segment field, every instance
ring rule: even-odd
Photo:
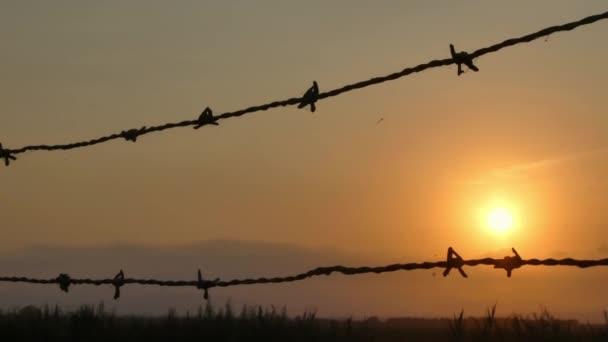
[[[486,317],[478,318],[465,318],[462,312],[454,317],[440,319],[406,318],[354,320],[350,319],[338,320],[317,318],[315,313],[309,312],[290,318],[285,309],[253,307],[243,307],[237,314],[229,304],[221,308],[201,307],[197,312],[179,316],[172,309],[164,317],[120,316],[107,311],[102,303],[96,306],[82,306],[73,312],[65,312],[57,306],[40,308],[30,307],[0,312],[0,340],[7,341],[164,341],[170,340],[189,341],[211,340],[216,341],[264,340],[269,341],[608,341],[608,312],[604,313],[606,321],[603,325],[582,324],[576,321],[557,320],[547,310],[525,317],[518,315],[502,318],[495,317],[495,307],[488,310]]]

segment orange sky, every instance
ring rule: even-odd
[[[91,246],[121,243],[168,246],[214,239],[232,239],[291,243],[311,248],[328,247],[371,257],[435,259],[451,245],[467,257],[516,247],[524,257],[562,256],[597,257],[597,250],[608,243],[608,180],[608,143],[605,93],[608,74],[607,21],[596,24],[482,57],[476,63],[481,71],[456,77],[456,66],[434,70],[319,102],[316,114],[290,107],[222,121],[220,127],[186,128],[141,137],[135,144],[121,140],[74,151],[23,153],[14,165],[0,169],[1,250],[15,251],[35,245]],[[607,10],[604,3],[595,1],[511,1],[507,3],[472,1],[387,1],[381,5],[360,1],[252,2],[78,1],[5,1],[0,4],[1,75],[0,80],[0,142],[9,149],[31,144],[72,142],[140,126],[194,118],[208,105],[217,113],[300,95],[316,80],[322,91],[438,58],[449,58],[449,43],[469,51],[510,38]],[[517,228],[504,237],[489,233],[480,221],[478,212],[498,197],[517,209]]]

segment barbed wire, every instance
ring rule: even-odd
[[[124,139],[128,141],[136,142],[138,137],[147,134],[180,127],[194,126],[195,129],[208,125],[218,125],[218,121],[276,108],[297,105],[299,109],[309,106],[313,113],[316,109],[316,102],[328,98],[337,96],[351,91],[394,80],[429,69],[454,64],[458,65],[458,75],[463,74],[462,64],[475,71],[480,70],[473,64],[473,60],[487,54],[496,52],[502,49],[516,45],[529,42],[558,32],[569,31],[581,26],[591,24],[608,17],[608,12],[590,16],[577,21],[555,26],[548,27],[536,32],[517,38],[508,39],[504,41],[475,51],[471,53],[464,52],[456,52],[454,46],[450,44],[451,58],[437,60],[404,69],[398,72],[358,82],[325,92],[320,92],[317,82],[313,80],[313,84],[302,97],[296,97],[284,100],[276,101],[214,116],[212,110],[207,106],[197,119],[159,125],[126,130],[113,134],[89,140],[65,144],[47,145],[31,145],[14,149],[4,148],[0,142],[0,159],[4,159],[6,167],[16,159],[16,155],[31,151],[45,151],[68,150],[90,146],[118,139]]]
[[[486,265],[505,270],[510,278],[513,270],[525,266],[572,266],[582,268],[601,266],[608,266],[608,259],[586,260],[579,260],[570,258],[558,259],[522,259],[513,247],[514,256],[506,256],[501,259],[488,258],[465,260],[451,247],[449,247],[446,261],[397,264],[371,267],[366,266],[360,267],[333,266],[327,267],[319,267],[305,272],[290,276],[265,278],[252,278],[223,281],[218,278],[211,280],[204,279],[199,268],[196,280],[166,280],[126,278],[122,269],[114,278],[103,279],[73,278],[63,272],[57,278],[41,279],[22,277],[0,277],[0,282],[43,284],[58,284],[62,291],[68,292],[70,285],[111,285],[115,287],[114,299],[118,299],[120,295],[120,288],[126,284],[152,285],[174,287],[195,287],[204,291],[204,298],[209,299],[208,290],[215,287],[229,287],[242,285],[289,283],[304,280],[308,278],[336,273],[347,275],[355,275],[371,273],[376,274],[399,271],[426,270],[436,268],[444,268],[443,277],[448,276],[452,269],[456,269],[464,278],[468,277],[462,267],[467,266],[472,267]]]

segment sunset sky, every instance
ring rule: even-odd
[[[68,267],[61,258],[47,268],[33,267],[24,260],[48,258],[32,247],[44,247],[53,261],[59,251],[112,251],[119,246],[136,246],[150,253],[217,241],[287,246],[308,251],[332,251],[317,262],[369,264],[443,259],[449,245],[466,258],[485,256],[502,257],[513,246],[525,257],[608,257],[608,128],[606,93],[608,76],[608,20],[476,59],[480,72],[457,75],[456,66],[440,68],[318,102],[316,113],[289,107],[222,121],[219,127],[181,128],[140,137],[136,144],[122,140],[65,152],[31,152],[19,155],[14,165],[0,168],[0,255],[23,266],[9,272],[32,276],[55,276],[69,268],[88,271],[87,276],[106,277],[124,265],[99,262],[96,269],[72,260]],[[0,2],[0,142],[7,148],[78,141],[138,127],[196,118],[207,105],[217,113],[302,95],[315,79],[323,91],[437,59],[449,58],[449,44],[468,51],[608,10],[608,4],[600,1],[315,1],[4,1]],[[597,285],[608,280],[608,270],[517,270],[508,283],[503,271],[468,269],[469,279],[431,277],[431,271],[364,277],[365,287],[353,279],[310,280],[310,284],[339,295],[344,290],[350,297],[330,303],[307,293],[305,303],[331,315],[370,314],[450,315],[463,307],[481,310],[497,301],[512,311],[526,312],[544,304],[561,312],[597,312],[608,306],[608,294]],[[22,306],[34,292],[38,302],[56,302],[68,297],[55,288],[0,284],[0,297]],[[150,265],[137,264],[154,275],[184,279],[194,275],[195,268],[223,261],[194,260],[184,271],[167,256]],[[431,291],[459,288],[460,294],[436,296],[422,285],[408,288],[430,301],[409,306],[405,295],[395,304],[400,284],[444,281]],[[280,298],[269,291],[259,302],[287,304],[307,291],[306,285],[282,285]],[[503,207],[513,224],[500,233],[489,227],[488,214]],[[222,296],[252,302],[249,289],[217,290]],[[306,270],[267,266],[254,275],[287,274]],[[86,300],[110,299],[109,291],[92,288]],[[513,300],[510,283],[526,294],[526,302]],[[254,271],[235,265],[230,277],[248,276]],[[479,300],[459,299],[463,293],[480,294]],[[573,292],[585,294],[577,300],[564,299]],[[146,276],[133,267],[129,276]],[[342,306],[360,297],[360,305]]]

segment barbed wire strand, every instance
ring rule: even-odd
[[[465,52],[456,52],[450,44],[452,58],[435,60],[399,71],[388,75],[377,77],[351,84],[332,90],[320,93],[317,82],[313,82],[313,86],[302,96],[249,107],[244,109],[213,116],[211,109],[207,107],[197,119],[159,125],[126,130],[113,134],[89,140],[66,144],[48,145],[30,145],[15,149],[3,148],[0,143],[0,159],[4,159],[6,167],[17,158],[14,156],[29,151],[44,151],[67,150],[85,147],[103,143],[116,139],[124,139],[135,143],[138,137],[149,133],[162,131],[179,127],[195,126],[197,129],[206,125],[218,125],[218,121],[285,106],[298,105],[298,109],[309,106],[313,113],[316,109],[315,102],[340,95],[351,91],[394,80],[429,69],[454,64],[458,64],[458,75],[462,74],[461,65],[464,64],[477,72],[477,67],[473,65],[473,60],[487,54],[494,53],[502,49],[516,45],[529,42],[559,32],[570,31],[584,25],[588,25],[608,18],[608,12],[600,14],[589,16],[577,21],[555,26],[548,27],[536,32],[517,38],[512,38],[485,48],[481,48],[469,54]]]
[[[340,273],[346,275],[355,275],[371,273],[377,274],[400,271],[425,270],[436,268],[444,268],[443,276],[447,276],[452,269],[457,269],[463,277],[469,277],[462,268],[466,266],[472,267],[486,265],[505,270],[510,278],[513,270],[525,266],[569,266],[583,268],[602,266],[608,266],[608,259],[586,260],[579,260],[571,258],[557,259],[522,259],[515,249],[512,249],[514,256],[506,256],[502,259],[486,258],[480,259],[464,260],[450,246],[446,261],[395,264],[371,267],[367,266],[359,267],[336,266],[324,267],[319,267],[305,272],[290,276],[265,278],[267,277],[256,278],[238,279],[223,281],[218,278],[214,280],[205,280],[199,270],[197,280],[166,280],[126,278],[122,270],[113,278],[109,279],[72,278],[63,272],[56,278],[42,279],[23,277],[0,277],[0,282],[43,284],[58,284],[63,292],[68,292],[70,285],[111,285],[115,287],[114,299],[118,299],[120,295],[120,287],[129,284],[166,286],[171,287],[193,287],[204,290],[204,298],[208,300],[208,289],[216,287],[228,287],[240,285],[269,284],[287,283],[305,280],[309,278],[323,275],[328,276],[334,273]]]

